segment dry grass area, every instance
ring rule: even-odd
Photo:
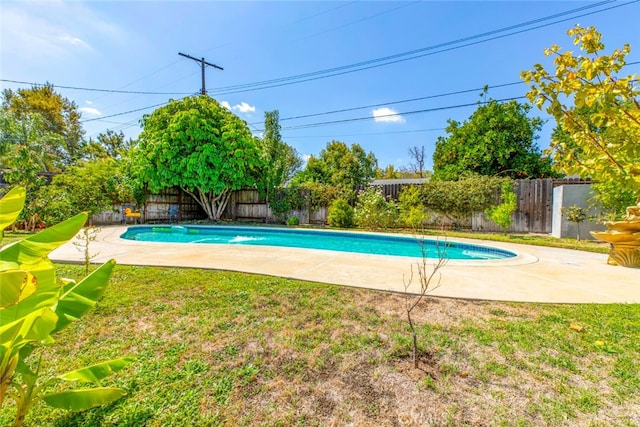
[[[49,369],[56,372],[119,355],[134,355],[138,361],[112,381],[128,390],[129,396],[107,407],[72,415],[36,406],[28,425],[79,426],[293,426],[493,426],[497,425],[620,426],[640,425],[640,308],[636,305],[548,305],[503,303],[429,298],[414,313],[420,335],[421,369],[414,369],[411,357],[411,339],[404,311],[406,299],[403,295],[286,280],[277,278],[215,271],[130,267],[119,266],[106,295],[93,312],[64,334],[49,352]],[[62,276],[80,276],[82,267],[62,266]],[[0,410],[0,425],[7,421],[11,407]]]

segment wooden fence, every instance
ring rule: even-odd
[[[551,233],[552,225],[552,214],[553,188],[563,185],[591,184],[591,181],[587,181],[576,179],[561,180],[547,179],[537,179],[535,180],[519,180],[515,182],[514,191],[517,197],[518,207],[512,217],[513,221],[511,226],[508,230],[509,232],[530,233],[542,233],[547,234]],[[502,231],[496,224],[489,220],[483,212],[474,212],[472,219],[472,230],[477,231]]]
[[[551,179],[540,179],[536,180],[517,180],[514,186],[514,191],[517,197],[518,208],[512,216],[512,224],[508,231],[513,232],[550,233],[552,221],[552,205],[554,181]],[[483,212],[474,212],[472,216],[472,230],[477,231],[502,231],[502,229],[486,217]]]
[[[571,180],[534,179],[536,180],[519,180],[515,182],[514,191],[517,197],[518,205],[517,211],[513,215],[513,223],[508,231],[526,233],[551,233],[553,188],[561,185],[588,184],[592,181]],[[248,189],[238,191],[232,196],[224,216],[227,219],[262,222],[268,214],[268,221],[273,222],[277,221],[264,201],[256,190]],[[497,225],[488,219],[483,212],[475,212],[470,216],[468,225],[475,231],[502,231]],[[327,223],[327,207],[318,210],[310,212],[296,212],[302,223]],[[380,185],[384,195],[396,200],[403,187],[409,185],[421,185],[419,184],[394,184]]]
[[[513,223],[508,231],[526,233],[551,233],[553,188],[560,185],[587,184],[592,182],[580,180],[564,180],[538,179],[536,180],[519,180],[515,182],[514,191],[517,195],[518,209],[513,215]],[[207,219],[202,209],[188,194],[176,189],[169,189],[161,193],[148,196],[143,211],[144,222],[161,222],[177,220]],[[257,190],[253,189],[241,189],[233,192],[222,217],[227,220],[257,222],[279,222]],[[327,206],[315,210],[305,209],[292,213],[299,217],[301,223],[326,224],[328,212]],[[487,218],[483,212],[474,212],[465,224],[475,231],[501,231],[499,227]],[[380,185],[384,194],[396,200],[403,187],[407,185],[422,185],[420,184],[393,184]],[[170,216],[172,206],[177,208],[178,215],[174,217]]]

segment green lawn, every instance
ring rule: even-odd
[[[129,396],[109,406],[71,415],[38,404],[30,414],[28,426],[77,426],[354,425],[488,425],[640,425],[640,307],[636,305],[553,305],[488,302],[430,298],[417,309],[422,355],[421,370],[414,370],[409,359],[410,337],[403,310],[405,301],[402,295],[238,273],[192,269],[117,266],[108,291],[93,311],[59,335],[57,343],[47,350],[45,371],[60,372],[113,357],[132,355],[138,360],[110,380],[128,390]],[[83,266],[59,265],[60,277],[81,277]],[[0,425],[9,425],[12,407],[0,410]]]

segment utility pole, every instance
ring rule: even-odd
[[[223,70],[223,68],[205,61],[205,58],[198,59],[189,55],[179,52],[179,55],[193,60],[200,63],[201,65],[201,69],[202,83],[201,94],[206,96],[205,75],[205,66],[207,65],[220,70]]]

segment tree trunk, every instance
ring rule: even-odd
[[[212,221],[219,221],[222,214],[227,206],[231,193],[231,189],[227,189],[217,195],[210,191],[208,192],[203,191],[197,187],[197,195],[193,192],[190,191],[185,188],[181,189],[194,198],[203,209],[207,215],[208,219]]]
[[[418,355],[417,336],[415,332],[413,334],[413,355],[414,367],[416,370],[419,366],[418,359]]]

